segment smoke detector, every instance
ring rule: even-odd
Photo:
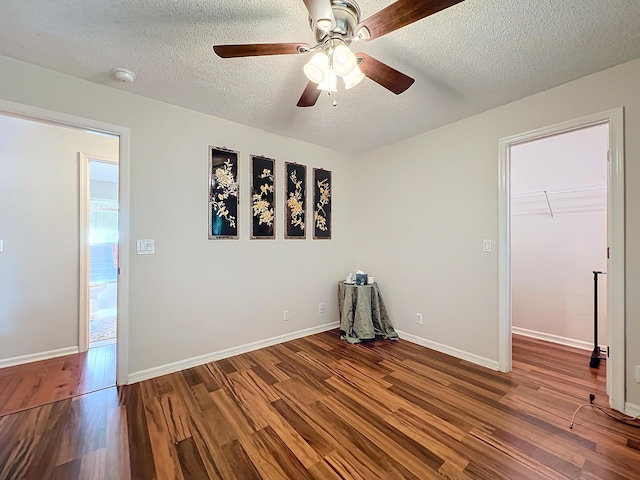
[[[123,82],[131,83],[135,80],[136,76],[131,70],[124,68],[116,67],[118,68],[113,68],[112,72],[117,79]]]

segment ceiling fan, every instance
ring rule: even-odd
[[[309,24],[317,39],[314,46],[304,43],[278,43],[219,45],[213,47],[216,54],[223,58],[231,58],[253,56],[312,53],[311,59],[304,67],[304,72],[309,81],[297,105],[299,107],[309,107],[315,104],[323,90],[331,94],[337,91],[339,78],[346,89],[350,89],[367,77],[395,94],[403,93],[414,83],[414,79],[377,60],[363,52],[353,53],[349,47],[352,42],[366,42],[380,37],[465,0],[398,0],[365,20],[360,22],[361,9],[355,0],[303,0],[309,12]]]

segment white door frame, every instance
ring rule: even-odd
[[[0,113],[48,122],[53,124],[119,136],[119,262],[120,272],[117,291],[118,313],[116,369],[116,385],[123,385],[127,383],[129,371],[128,364],[129,342],[129,272],[130,230],[129,226],[130,218],[130,155],[131,133],[130,128],[126,127],[62,113],[0,99]]]
[[[79,264],[79,352],[85,352],[89,347],[90,295],[90,241],[89,237],[90,229],[90,162],[93,161],[112,164],[119,165],[118,159],[110,158],[79,152],[79,246],[80,247]]]
[[[610,354],[607,362],[607,390],[611,407],[619,411],[624,411],[625,403],[625,250],[624,159],[624,108],[620,107],[613,109],[528,132],[504,138],[499,140],[499,330],[499,371],[508,372],[512,370],[512,321],[511,260],[511,196],[510,185],[511,171],[510,146],[599,124],[609,124],[609,158],[607,198],[607,242],[609,249],[607,284],[607,310],[609,329]]]

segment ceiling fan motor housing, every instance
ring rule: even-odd
[[[353,37],[356,26],[360,23],[361,9],[355,0],[331,0],[331,5],[335,20],[336,26],[330,31],[319,29],[310,16],[309,20],[310,26],[316,37],[317,42],[320,43],[324,41],[328,38],[332,38],[337,36],[346,37]]]

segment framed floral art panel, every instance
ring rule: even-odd
[[[306,201],[307,195],[306,166],[293,163],[285,162],[285,173],[286,177],[285,186],[285,200],[286,204],[285,209],[286,213],[285,226],[285,239],[305,239],[306,235],[306,212],[307,208]]]
[[[332,185],[331,172],[323,169],[314,169],[313,179],[314,189],[314,215],[313,219],[314,223],[313,236],[314,239],[331,239],[332,194]]]
[[[264,157],[251,155],[251,209],[252,213],[251,232],[251,239],[275,239],[275,160]]]
[[[219,147],[209,146],[209,239],[238,239],[239,190],[238,175],[238,152]]]

